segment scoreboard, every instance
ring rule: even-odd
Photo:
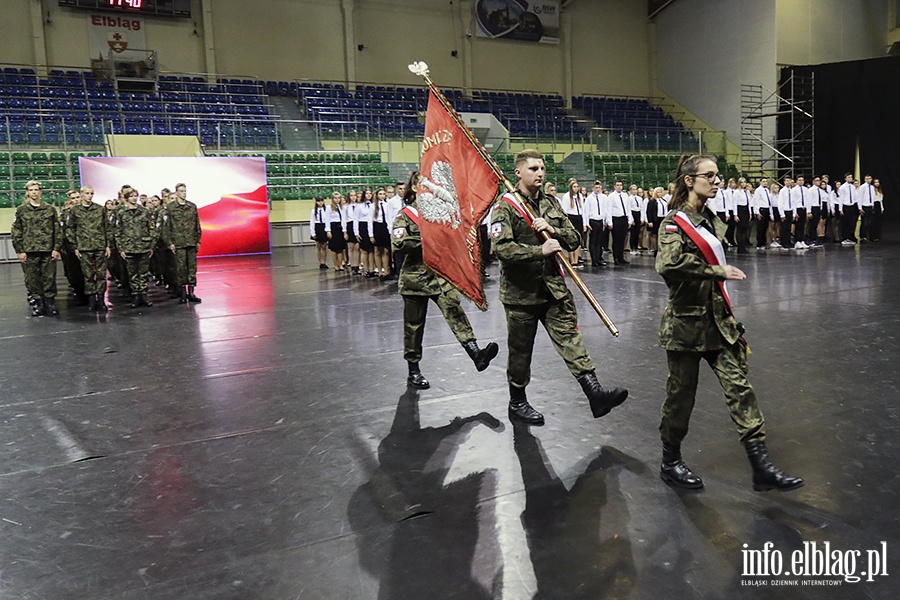
[[[191,0],[58,0],[58,6],[63,7],[96,11],[109,11],[128,14],[151,16],[174,17],[191,17]]]

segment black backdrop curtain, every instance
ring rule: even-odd
[[[832,181],[843,181],[844,172],[854,172],[856,147],[859,143],[861,177],[867,173],[880,180],[885,193],[885,219],[900,220],[900,126],[900,57],[886,57],[866,60],[786,68],[798,70],[802,73],[814,73],[815,98],[814,115],[815,149],[815,175],[829,174]]]

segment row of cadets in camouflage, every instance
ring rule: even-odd
[[[63,259],[69,262],[67,274],[78,299],[86,297],[89,311],[104,311],[108,310],[105,300],[107,264],[111,252],[107,227],[107,212],[103,206],[93,202],[94,190],[89,186],[83,186],[79,192],[73,190],[69,192],[69,200],[75,202],[62,210],[61,221],[67,245]]]
[[[23,265],[24,277],[33,316],[54,315],[59,314],[55,304],[56,290],[56,261],[61,259],[62,239],[61,230],[56,210],[52,205],[42,202],[42,183],[33,180],[26,183],[26,200],[16,209],[11,229],[12,243],[18,259]]]
[[[422,357],[422,342],[429,299],[436,304],[456,337],[474,363],[478,372],[485,370],[500,348],[495,342],[488,343],[483,349],[479,347],[469,321],[461,305],[458,291],[442,277],[438,275],[424,263],[419,222],[420,218],[415,202],[419,173],[414,171],[404,192],[404,205],[393,222],[391,240],[393,253],[404,257],[400,270],[398,288],[404,302],[404,357],[408,365],[408,386],[425,390],[431,386],[420,370],[419,363]]]

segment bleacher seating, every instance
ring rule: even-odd
[[[310,199],[317,195],[329,196],[335,190],[345,192],[350,189],[360,190],[366,187],[373,189],[395,183],[390,175],[388,166],[382,163],[380,154],[343,152],[339,153],[321,152],[306,153],[298,152],[279,152],[263,154],[232,153],[208,154],[210,156],[259,156],[265,158],[269,196],[270,200],[289,200]]]
[[[605,153],[600,154],[586,155],[584,161],[586,167],[593,170],[595,177],[603,181],[611,187],[616,178],[622,179],[626,184],[635,184],[645,188],[659,186],[666,188],[669,182],[673,181],[681,154]],[[725,157],[716,157],[720,168],[726,178],[742,176],[735,165],[727,163]]]
[[[667,152],[696,151],[698,144],[697,139],[670,115],[666,114],[661,108],[653,105],[647,99],[580,96],[573,98],[573,108],[578,109],[598,123],[599,127],[612,130],[613,135],[621,144],[626,151],[647,152]]]
[[[208,84],[203,77],[169,75],[159,76],[158,93],[119,93],[112,82],[94,77],[93,72],[52,70],[47,77],[39,77],[30,69],[6,67],[0,75],[0,144],[39,146],[75,145],[90,146],[104,143],[104,134],[198,135],[205,145],[274,148],[280,145],[279,132],[265,102],[263,81],[249,79],[218,79],[216,84]]]
[[[66,198],[66,191],[80,186],[80,178],[78,158],[82,156],[103,156],[98,152],[37,152],[0,152],[0,208],[9,208],[19,205],[24,198],[24,188],[27,181],[35,179],[42,183],[44,200],[57,205],[62,205]]]
[[[564,193],[568,177],[562,165],[556,162],[553,156],[549,154],[544,154],[545,172],[545,181],[555,183],[558,188],[563,188],[560,194]],[[515,154],[495,154],[494,159],[507,177],[511,182],[516,182],[515,169]]]

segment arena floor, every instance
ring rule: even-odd
[[[433,387],[418,393],[406,389],[400,299],[393,286],[318,269],[313,249],[277,250],[274,255],[201,260],[198,290],[202,305],[182,306],[154,290],[155,307],[132,310],[111,290],[113,309],[103,318],[59,299],[59,317],[30,318],[19,265],[0,265],[0,494],[0,597],[21,600],[473,599],[900,598],[898,491],[898,324],[900,320],[900,244],[887,243],[792,252],[765,251],[729,259],[748,273],[748,281],[730,284],[731,295],[752,347],[750,375],[767,419],[770,453],[776,465],[807,480],[804,488],[785,494],[752,492],[748,465],[711,370],[704,368],[684,457],[707,484],[703,493],[678,493],[659,480],[658,422],[665,381],[665,356],[655,337],[667,290],[647,257],[634,257],[628,266],[584,272],[584,278],[622,332],[614,340],[578,295],[581,324],[602,383],[628,386],[630,400],[603,419],[593,420],[580,389],[542,331],[538,334],[529,399],[548,418],[545,427],[512,426],[506,416],[505,318],[498,296],[498,266],[489,267],[487,313],[465,304],[480,342],[499,341],[501,353],[489,370],[478,374],[432,304],[421,368]],[[782,575],[749,576],[765,567]],[[838,576],[825,576],[818,555]]]

